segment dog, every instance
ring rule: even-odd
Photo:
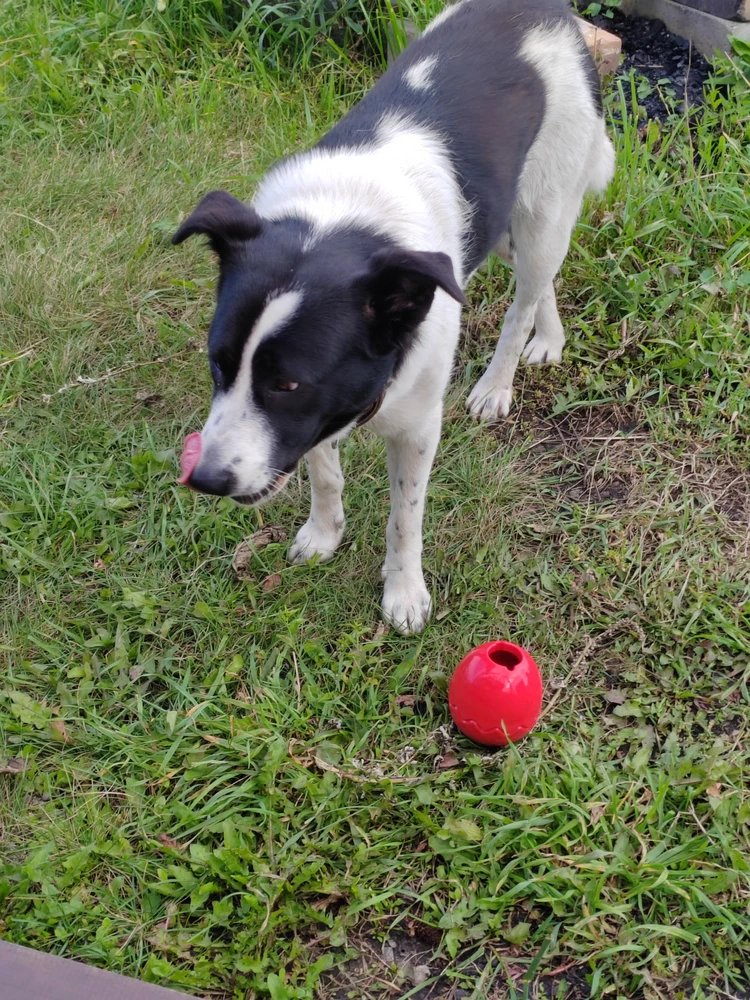
[[[386,620],[406,635],[424,629],[432,604],[422,569],[422,526],[427,485],[441,432],[443,400],[458,343],[465,286],[492,251],[515,270],[517,293],[505,317],[493,359],[467,399],[473,417],[493,421],[510,413],[514,373],[522,355],[529,364],[561,361],[565,337],[553,287],[587,192],[605,190],[614,175],[614,150],[606,131],[599,76],[566,0],[460,0],[436,17],[352,110],[311,149],[288,158],[269,170],[249,206],[223,191],[210,192],[175,232],[174,244],[203,233],[219,260],[217,300],[207,342],[214,389],[210,413],[201,434],[193,434],[183,457],[183,482],[196,490],[256,506],[276,495],[305,456],[311,485],[311,511],[290,549],[291,562],[332,559],[345,531],[339,441],[363,422],[385,438],[391,498],[382,608]]]

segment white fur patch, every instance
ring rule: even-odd
[[[276,477],[278,470],[271,469],[270,462],[273,442],[270,429],[263,415],[255,405],[252,396],[252,359],[260,344],[269,337],[279,332],[298,310],[302,299],[301,291],[286,291],[268,300],[245,343],[237,375],[233,384],[226,392],[218,392],[214,398],[209,416],[203,429],[203,459],[215,466],[220,466],[231,470],[237,482],[235,495],[253,494],[264,490]]]
[[[470,0],[457,0],[459,1],[448,6],[429,23],[424,30],[423,34],[427,33],[442,24],[450,18],[463,6]]]
[[[302,292],[295,290],[289,290],[267,300],[265,308],[256,322],[247,343],[253,343],[253,353],[262,340],[279,330],[297,311],[302,300]]]
[[[404,74],[404,80],[412,89],[425,91],[429,90],[432,82],[431,77],[433,71],[438,61],[436,56],[429,56],[412,65]]]
[[[528,155],[519,184],[518,205],[537,214],[542,207],[551,214],[559,210],[558,205],[575,204],[577,210],[585,191],[605,189],[613,175],[615,159],[613,146],[607,135],[603,119],[594,101],[583,62],[586,57],[578,30],[570,23],[551,26],[545,23],[529,31],[519,53],[541,77],[545,90],[545,113],[542,126]]]
[[[462,284],[461,251],[462,239],[471,211],[460,191],[445,143],[440,135],[400,113],[389,111],[384,114],[370,144],[334,149],[314,149],[282,163],[264,177],[253,203],[260,215],[273,220],[288,217],[300,217],[313,222],[313,231],[304,244],[304,251],[310,250],[326,232],[348,225],[369,229],[395,239],[407,249],[443,251],[451,257],[457,282]]]

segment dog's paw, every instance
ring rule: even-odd
[[[343,521],[340,528],[332,527],[328,530],[324,530],[318,523],[309,519],[300,529],[288,553],[289,561],[295,564],[302,564],[314,559],[320,562],[326,562],[332,559],[343,538],[345,525]]]
[[[528,365],[538,365],[550,363],[559,363],[562,359],[562,354],[565,342],[564,336],[561,338],[541,337],[537,333],[526,346],[523,352],[523,357]]]
[[[467,401],[467,408],[474,418],[485,421],[493,421],[509,415],[511,407],[513,392],[512,387],[508,388],[501,387],[487,372],[479,381],[470,394]]]
[[[431,597],[422,579],[410,582],[397,576],[386,581],[383,597],[382,608],[385,620],[403,635],[415,634],[423,630],[430,616],[432,605]]]

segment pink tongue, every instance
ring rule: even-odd
[[[181,484],[187,484],[193,471],[197,465],[200,459],[202,446],[201,436],[200,432],[195,432],[187,436],[185,440],[182,454],[180,458],[180,464],[182,475],[178,478],[177,482]]]

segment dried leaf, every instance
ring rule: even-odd
[[[61,719],[57,718],[51,720],[49,724],[52,737],[56,740],[67,744],[72,742],[72,741],[66,729],[65,722]]]
[[[599,821],[606,810],[607,803],[603,802],[593,802],[587,804],[590,811],[591,824],[595,826]]]
[[[240,579],[247,579],[249,575],[249,568],[254,556],[270,544],[284,542],[287,537],[286,531],[281,526],[269,525],[257,530],[253,535],[239,543],[235,551],[232,566],[236,576]]]
[[[401,695],[396,697],[395,702],[396,707],[414,707],[417,701],[416,696],[411,694],[409,695]]]
[[[179,844],[176,840],[165,833],[161,833],[158,837],[159,842],[166,847],[180,852],[183,849],[181,844]]]
[[[148,406],[149,405],[157,405],[163,401],[163,397],[160,393],[149,390],[142,390],[137,392],[135,396],[136,401]]]
[[[282,527],[273,525],[266,525],[254,533],[248,540],[254,551],[259,552],[268,545],[274,543],[282,543],[286,541],[287,537],[287,532]]]
[[[447,769],[457,767],[459,764],[459,760],[452,754],[448,753],[442,757],[438,765],[438,769]]]
[[[237,578],[241,580],[246,580],[249,576],[249,567],[253,557],[254,553],[246,541],[242,541],[236,548],[232,563],[232,568]]]
[[[335,892],[311,904],[313,909],[319,912],[325,911],[330,906],[345,899],[346,897],[342,892]]]
[[[618,690],[614,689],[606,692],[605,697],[609,703],[617,705],[622,705],[626,703],[626,698],[624,694]]]
[[[265,578],[262,584],[262,589],[264,593],[268,593],[272,592],[278,588],[282,581],[281,575],[277,573],[269,575]]]
[[[0,774],[18,774],[22,773],[28,769],[28,761],[24,758],[9,758],[5,765],[0,765]]]
[[[130,668],[129,672],[129,676],[130,680],[134,682],[138,680],[142,674],[144,670],[143,665],[135,664]]]

